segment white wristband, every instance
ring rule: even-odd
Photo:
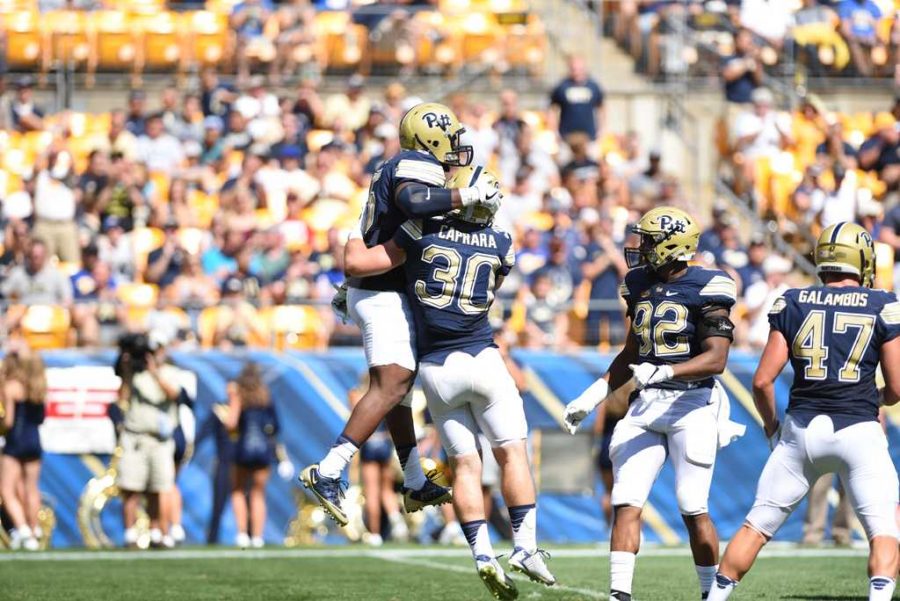
[[[480,195],[479,191],[476,187],[458,188],[462,205],[466,207],[479,203],[480,199]]]

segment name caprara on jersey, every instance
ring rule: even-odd
[[[515,254],[510,235],[491,226],[479,225],[448,218],[431,218],[406,221],[394,237],[394,241],[408,253],[404,266],[408,296],[412,301],[416,325],[419,361],[442,364],[448,355],[455,351],[462,351],[474,356],[486,348],[494,346],[493,331],[487,315],[494,299],[497,277],[507,275],[514,265]]]
[[[690,266],[683,275],[670,282],[661,281],[650,267],[637,267],[627,273],[624,281],[620,286],[620,292],[627,304],[627,313],[631,320],[632,330],[639,342],[639,362],[648,362],[659,365],[681,363],[703,352],[700,335],[705,315],[719,307],[729,311],[736,301],[736,283],[723,271]],[[675,389],[687,389],[701,387],[712,387],[714,382],[711,377],[697,382],[673,380],[659,384],[658,388]]]
[[[360,228],[363,240],[368,248],[391,240],[399,228],[404,222],[411,218],[395,200],[396,189],[405,182],[414,182],[437,188],[445,186],[445,172],[441,164],[430,154],[405,149],[384,163],[374,174],[370,185],[368,198],[360,220]],[[349,279],[349,286],[366,290],[403,291],[405,287],[404,269],[398,267],[386,273],[375,276]]]
[[[830,415],[836,430],[863,421],[877,420],[879,403],[875,380],[875,372],[879,362],[881,346],[900,335],[900,303],[894,293],[862,287],[815,287],[788,290],[774,305],[769,314],[769,321],[772,328],[782,333],[790,348],[790,361],[795,373],[787,413],[804,426],[818,414]]]

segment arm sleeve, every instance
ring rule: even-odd
[[[410,218],[418,218],[442,215],[452,210],[452,193],[449,189],[429,187],[420,183],[412,183],[403,187],[396,195],[395,199],[399,208]]]

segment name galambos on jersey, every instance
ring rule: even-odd
[[[803,303],[816,304],[828,306],[855,307],[864,307],[868,306],[868,293],[864,292],[850,292],[846,293],[826,291],[821,290],[801,290],[798,295],[798,302]]]

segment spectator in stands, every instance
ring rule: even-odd
[[[734,160],[739,169],[739,174],[744,185],[748,186],[756,180],[756,159],[763,157],[772,157],[781,150],[793,144],[791,116],[773,109],[774,97],[769,88],[758,88],[751,94],[752,110],[740,113],[734,124],[735,153]]]
[[[792,16],[793,8],[782,0],[742,0],[740,4],[740,22],[742,26],[750,30],[775,49],[781,51],[787,38],[787,34],[792,22]]]
[[[282,4],[278,11],[279,32],[275,41],[277,52],[276,73],[281,77],[292,77],[296,72],[298,67],[310,66],[317,71],[321,70],[325,60],[318,56],[316,47],[315,12],[308,0],[294,0]]]
[[[569,136],[569,143],[572,155],[571,160],[562,167],[561,172],[563,183],[572,193],[578,184],[585,182],[595,187],[601,173],[599,163],[590,156],[588,151],[589,145],[589,140],[585,134],[575,133]]]
[[[44,421],[47,384],[44,367],[40,354],[31,351],[24,339],[16,335],[9,338],[0,370],[2,377],[2,392],[0,400],[4,405],[3,430],[7,432],[0,468],[0,495],[6,512],[12,522],[13,529],[10,533],[10,547],[14,550],[22,548],[29,551],[39,550],[39,541],[44,537],[38,516],[41,505],[39,486],[42,450],[38,427]]]
[[[894,286],[894,290],[900,290],[900,204],[895,204],[885,215],[884,219],[881,225],[878,238],[880,242],[886,244],[893,250],[894,262],[893,268]]]
[[[179,114],[179,105],[180,97],[179,92],[173,85],[169,85],[164,88],[160,94],[160,107],[157,112],[161,117],[165,131],[176,137],[178,137],[175,131],[175,124]]]
[[[125,232],[121,218],[111,214],[102,220],[102,235],[98,237],[97,244],[99,251],[100,260],[109,265],[113,276],[117,280],[125,282],[134,280],[135,260],[132,242],[130,236]]]
[[[872,77],[875,67],[874,60],[880,52],[883,59],[879,61],[882,65],[886,56],[886,51],[877,35],[878,20],[883,16],[881,10],[874,0],[842,0],[837,6],[837,11],[841,21],[840,29],[843,36],[848,42],[854,65],[859,74],[865,77]]]
[[[751,346],[758,349],[763,347],[766,343],[769,331],[768,313],[775,302],[789,287],[785,280],[793,267],[791,261],[777,254],[771,254],[763,262],[764,279],[748,287],[745,291],[744,298],[747,311],[747,321],[749,325],[747,340]]]
[[[63,150],[52,150],[45,160],[45,164],[41,165],[42,159],[38,160],[39,170],[35,180],[34,202],[34,211],[35,221],[33,231],[34,236],[43,240],[50,255],[55,255],[63,262],[77,262],[80,257],[80,247],[75,219],[78,206],[76,194],[72,186],[72,159],[68,152]]]
[[[758,49],[754,43],[752,34],[748,29],[742,28],[734,34],[734,53],[722,59],[722,66],[721,70],[724,83],[726,102],[742,105],[751,103],[753,91],[762,84],[763,72],[763,67],[758,55]]]
[[[88,156],[88,164],[85,170],[78,178],[75,190],[76,203],[86,214],[98,216],[100,212],[96,210],[101,192],[108,186],[108,156],[102,151],[93,149]]]
[[[44,126],[43,120],[44,110],[34,102],[33,77],[25,75],[15,81],[15,96],[10,105],[10,118],[12,126],[18,131],[23,133],[43,130]]]
[[[218,287],[213,279],[203,273],[200,258],[195,255],[186,255],[181,265],[181,273],[175,277],[171,284],[166,287],[164,291],[165,298],[174,305],[185,308],[201,308],[214,305],[218,300],[220,292]]]
[[[235,62],[237,66],[238,82],[246,82],[250,75],[250,63],[247,51],[249,45],[259,39],[264,38],[264,30],[267,22],[274,12],[274,6],[270,0],[244,0],[234,5],[230,18],[230,25],[236,34],[237,42]]]
[[[803,0],[803,5],[794,15],[794,26],[791,33],[800,60],[805,63],[813,76],[821,76],[825,74],[823,66],[830,66],[839,71],[844,69],[850,60],[848,45],[836,30],[836,25],[840,20],[832,7],[820,3],[816,0]]]
[[[219,238],[203,255],[201,259],[204,273],[211,276],[216,280],[221,282],[237,270],[237,255],[247,240],[244,232],[236,230],[226,230]]]
[[[223,421],[226,429],[236,435],[231,497],[233,510],[238,531],[235,543],[240,548],[262,548],[264,544],[263,534],[266,518],[266,507],[265,490],[270,474],[270,465],[276,461],[277,438],[279,433],[278,415],[272,404],[270,392],[256,363],[247,362],[236,379],[227,385],[228,405],[227,418]]]
[[[841,120],[833,117],[827,126],[825,140],[816,147],[816,159],[818,164],[826,169],[838,164],[849,170],[856,169],[858,153],[856,148],[844,139],[844,129]]]
[[[581,275],[590,287],[588,312],[585,324],[585,344],[593,346],[604,340],[614,345],[623,343],[625,335],[624,319],[620,299],[619,286],[628,270],[621,250],[612,237],[613,222],[609,215],[601,215],[594,212],[583,213],[582,221],[587,223],[588,242],[584,247],[584,261],[581,265]]]
[[[365,79],[362,75],[354,74],[347,81],[347,87],[345,92],[332,95],[325,102],[323,118],[323,126],[335,126],[338,122],[344,127],[351,130],[355,130],[363,126],[366,122],[371,109],[371,102],[363,92],[365,85]]]
[[[148,204],[144,197],[142,177],[139,169],[122,155],[118,153],[113,153],[108,170],[107,185],[101,190],[96,203],[90,210],[102,219],[112,216],[118,217],[122,226],[125,231],[131,231],[135,226],[135,213]]]
[[[172,284],[183,270],[183,266],[189,256],[181,246],[178,237],[179,224],[175,220],[170,220],[163,225],[164,239],[161,247],[150,252],[148,256],[146,278],[147,282],[155,284],[163,289]]]
[[[101,149],[111,155],[118,153],[130,161],[136,160],[137,154],[137,137],[127,128],[127,120],[128,118],[124,110],[119,109],[115,109],[110,112],[110,126],[107,138],[108,144],[104,145]],[[143,134],[143,129],[138,133]]]
[[[220,304],[216,312],[216,316],[213,343],[217,348],[224,349],[247,346],[249,344],[265,344],[268,340],[266,329],[253,306],[244,297],[244,284],[240,278],[233,276],[228,276],[221,286]]]
[[[499,98],[500,102],[500,111],[497,119],[494,124],[499,140],[499,146],[506,147],[511,150],[517,148],[519,135],[528,126],[522,117],[518,102],[518,95],[514,90],[508,89],[504,89],[500,94]],[[497,148],[502,155],[504,152],[503,148]]]
[[[586,134],[591,141],[595,141],[604,127],[604,114],[603,110],[604,94],[599,84],[589,76],[585,60],[578,56],[571,56],[568,61],[568,76],[559,83],[553,90],[550,97],[551,109],[549,122],[556,124],[560,137],[566,142],[571,134],[578,132]]]
[[[227,83],[221,82],[218,75],[213,67],[206,67],[201,74],[201,105],[204,116],[214,115],[224,120],[231,110],[231,105],[238,96],[234,87]]]
[[[117,282],[108,265],[99,259],[99,252],[96,246],[90,245],[82,250],[82,268],[71,276],[72,287],[75,304],[71,310],[72,324],[76,332],[78,346],[93,347],[101,341],[101,325],[113,325],[127,322],[125,308],[116,304]]]
[[[879,178],[887,184],[890,189],[896,189],[900,183],[900,122],[896,121],[892,114],[884,112],[875,116],[875,134],[864,142],[859,149],[858,158],[860,168],[864,170],[873,170],[878,172]]]
[[[247,120],[239,111],[233,110],[228,114],[223,144],[226,152],[231,151],[239,151],[244,152],[250,149],[253,143],[253,139],[247,127]]]
[[[523,332],[523,345],[527,348],[551,348],[557,350],[564,350],[572,344],[568,336],[569,326],[568,314],[565,304],[558,301],[554,301],[552,296],[553,286],[551,278],[545,274],[537,273],[525,295],[525,326]]]
[[[316,80],[308,77],[301,80],[297,90],[296,99],[293,106],[292,112],[301,119],[301,123],[305,123],[310,128],[319,126],[323,119],[325,110],[324,104],[318,94],[316,87]]]
[[[726,206],[721,202],[714,204],[712,211],[712,216],[713,220],[711,225],[701,233],[698,244],[698,252],[702,253],[707,252],[715,256],[720,254],[723,243],[723,233],[726,229],[734,226],[735,219]]]
[[[138,138],[137,152],[138,160],[146,165],[151,172],[158,172],[171,176],[181,165],[185,158],[183,147],[176,138],[165,131],[161,114],[156,113],[147,117],[145,133]]]
[[[4,229],[3,252],[0,256],[0,284],[7,277],[11,269],[22,264],[25,260],[30,242],[30,235],[28,223],[23,220],[13,220],[8,223]],[[4,212],[6,207],[4,202]]]
[[[747,254],[747,261],[745,265],[736,269],[740,279],[739,286],[740,296],[743,296],[750,287],[757,284],[765,279],[764,268],[764,263],[770,251],[766,243],[765,235],[760,234],[756,234],[751,238]]]
[[[471,144],[473,148],[473,164],[487,164],[496,151],[499,144],[498,135],[490,122],[487,107],[482,103],[476,103],[472,106],[466,132],[463,136],[466,143]]]
[[[128,105],[125,125],[126,129],[136,137],[143,135],[146,129],[146,91],[139,89],[134,89],[129,93],[128,100]]]
[[[199,159],[200,164],[214,167],[224,158],[225,150],[225,143],[222,137],[224,129],[224,123],[221,117],[214,115],[210,115],[205,117],[202,123],[203,127],[203,136],[201,144],[201,153]]]
[[[824,200],[819,219],[822,227],[827,227],[836,223],[845,221],[854,222],[857,216],[857,209],[862,191],[859,186],[859,181],[856,171],[849,171],[839,164],[833,167],[834,185],[825,191]]]
[[[203,115],[199,96],[195,94],[186,94],[182,100],[180,110],[173,113],[171,118],[167,123],[165,118],[167,132],[182,142],[190,140],[199,142],[203,140]]]
[[[12,104],[13,100],[8,92],[6,85],[6,80],[5,71],[1,58],[0,61],[0,130],[8,130],[12,129]],[[5,37],[0,33],[0,51],[4,50]]]
[[[41,239],[33,239],[28,246],[24,264],[13,267],[0,287],[4,299],[27,306],[34,305],[59,305],[67,308],[71,304],[72,296],[71,286],[67,277],[49,261],[47,246]],[[7,326],[12,329],[17,321],[13,315],[8,315]]]

